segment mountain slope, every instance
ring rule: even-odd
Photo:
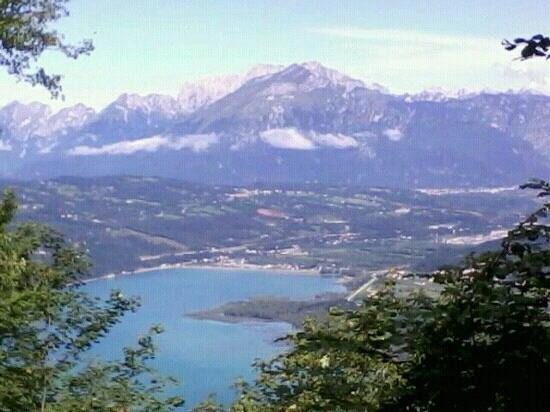
[[[35,104],[25,109],[23,105],[11,104],[0,110],[0,125],[8,131],[0,141],[0,160],[8,158],[11,166],[0,168],[0,173],[29,177],[67,174],[86,175],[129,173],[183,178],[192,180],[223,183],[319,181],[334,184],[379,184],[395,186],[463,186],[513,184],[534,176],[548,177],[550,161],[550,97],[528,93],[474,94],[462,93],[453,98],[439,92],[408,96],[391,95],[376,85],[370,86],[314,62],[284,66],[259,66],[244,75],[184,87],[178,99],[160,95],[123,95],[97,114],[82,106],[52,116],[47,107]],[[31,130],[29,124],[37,125]]]
[[[177,99],[181,107],[182,112],[187,113],[191,113],[219,99],[236,90],[251,79],[275,73],[283,69],[284,66],[260,64],[252,67],[248,72],[243,75],[238,74],[223,76],[206,78],[195,82],[186,82],[180,89]]]

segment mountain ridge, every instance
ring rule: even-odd
[[[135,172],[203,181],[244,183],[252,181],[317,181],[328,183],[406,184],[416,186],[507,184],[514,179],[548,175],[550,160],[550,97],[529,93],[459,93],[452,96],[438,89],[417,95],[395,95],[376,85],[370,85],[313,62],[285,66],[256,66],[244,75],[198,84],[195,95],[188,84],[178,98],[157,94],[146,95],[123,94],[98,113],[82,104],[53,113],[46,105],[12,103],[0,109],[0,126],[4,132],[0,139],[0,160],[13,162],[0,168],[0,176],[18,175],[25,178],[57,176],[61,172],[66,174],[87,175]]]

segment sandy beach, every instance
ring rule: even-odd
[[[82,281],[82,283],[87,283],[96,281],[112,279],[116,277],[125,276],[130,276],[134,274],[170,269],[196,269],[219,270],[250,271],[262,271],[275,273],[279,275],[300,276],[320,276],[319,270],[315,269],[301,269],[289,268],[282,265],[265,265],[243,264],[236,265],[220,264],[214,264],[210,263],[202,265],[195,263],[190,264],[184,263],[178,263],[174,264],[163,264],[153,267],[141,268],[131,271],[125,271],[88,278]]]

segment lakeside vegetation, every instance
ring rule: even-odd
[[[36,411],[47,412],[84,411],[119,411],[142,410],[168,411],[183,403],[182,398],[164,396],[164,388],[174,381],[157,375],[149,364],[155,353],[153,337],[163,331],[159,325],[151,325],[149,332],[139,338],[135,347],[121,348],[121,358],[107,361],[99,360],[84,361],[83,356],[90,348],[107,334],[123,315],[138,309],[139,301],[136,297],[126,297],[118,291],[112,291],[109,298],[103,300],[89,296],[79,289],[79,281],[87,274],[88,262],[79,249],[66,242],[60,234],[45,226],[35,223],[28,223],[12,227],[12,220],[17,208],[14,193],[6,192],[0,202],[0,411]]]
[[[286,298],[268,297],[257,297],[244,301],[231,302],[215,308],[193,313],[188,316],[198,319],[205,319],[226,322],[261,321],[278,322],[285,322],[291,324],[296,328],[300,328],[306,319],[314,319],[321,320],[326,316],[331,307],[352,308],[355,304],[347,301],[342,294],[331,293],[319,296],[312,300],[302,301],[291,300]]]
[[[470,257],[461,265],[440,269],[432,278],[443,287],[441,293],[431,296],[421,291],[404,294],[397,293],[392,281],[352,310],[332,309],[327,319],[319,321],[312,319],[305,322],[302,330],[287,337],[291,349],[274,359],[258,363],[258,379],[251,384],[241,383],[241,396],[233,407],[232,411],[363,411],[367,410],[380,411],[410,410],[423,411],[457,410],[534,411],[546,410],[550,404],[548,389],[548,375],[550,371],[550,314],[548,310],[550,294],[550,227],[548,223],[550,204],[546,202],[509,232],[499,249]],[[524,186],[539,191],[539,198],[550,197],[550,182],[534,181]]]
[[[307,317],[336,302],[330,299],[309,303],[259,301],[262,309],[243,303],[224,308],[230,316],[277,317],[296,323],[306,314],[303,329],[287,337],[291,344],[289,350],[272,360],[258,363],[259,377],[254,383],[239,383],[240,396],[230,410],[237,411],[331,410],[337,411],[388,410],[465,410],[540,410],[550,404],[545,390],[550,366],[549,294],[550,228],[547,224],[550,203],[542,203],[538,209],[510,231],[498,250],[469,257],[463,265],[444,268],[434,273],[431,279],[442,286],[441,292],[434,295],[408,290],[399,292],[391,280],[356,307],[330,308],[328,317]],[[87,266],[80,252],[64,242],[62,237],[44,226],[25,224],[12,228],[11,224],[16,208],[14,195],[7,193],[0,206],[1,331],[0,358],[0,404],[7,410],[137,410],[172,410],[183,402],[179,397],[163,398],[164,385],[172,381],[154,377],[148,363],[154,356],[153,335],[162,331],[157,327],[140,339],[136,348],[124,348],[122,360],[81,364],[81,355],[106,334],[124,313],[136,309],[137,301],[114,291],[107,301],[92,300],[79,291],[76,281],[86,274]],[[534,181],[525,186],[538,190],[543,201],[550,195],[550,183]],[[225,410],[211,399],[196,410]],[[527,375],[518,381],[517,372],[526,369]]]
[[[7,190],[0,202],[0,411],[79,412],[173,411],[183,405],[182,398],[165,396],[165,387],[174,380],[157,375],[149,365],[156,353],[152,338],[163,330],[155,325],[132,347],[123,348],[120,360],[84,362],[82,357],[127,313],[137,309],[139,301],[115,291],[105,300],[92,298],[79,290],[80,281],[90,275],[83,247],[106,265],[116,256],[125,265],[135,264],[155,244],[168,261],[192,252],[194,260],[253,255],[251,259],[286,259],[299,267],[322,264],[332,268],[354,270],[381,266],[435,262],[433,234],[467,245],[475,243],[480,229],[502,231],[517,218],[515,206],[524,205],[523,200],[490,193],[484,210],[476,198],[445,198],[401,190],[333,188],[238,189],[196,187],[174,182],[162,188],[140,178],[121,178],[117,187],[109,177],[100,182],[73,180],[17,184],[25,217],[49,222],[68,232],[79,245],[73,245],[51,228],[35,223],[15,224],[16,197]],[[550,182],[534,180],[523,186],[538,191],[537,209],[514,226],[494,251],[485,251],[431,273],[429,279],[441,287],[436,293],[403,289],[391,278],[354,308],[330,308],[326,317],[307,317],[300,330],[286,337],[289,349],[273,359],[257,362],[258,376],[254,382],[238,382],[238,399],[227,408],[211,398],[193,408],[203,412],[231,412],[384,411],[541,411],[549,409],[550,343]],[[64,0],[0,1],[0,64],[21,80],[46,87],[54,96],[60,96],[60,77],[47,75],[43,68],[32,72],[30,63],[50,48],[75,58],[92,50],[91,43],[71,47],[48,25],[67,13]],[[257,317],[284,316],[283,305],[291,314],[288,320],[296,323],[303,314],[311,314],[331,303],[334,297],[312,303],[258,301],[265,310],[253,309],[246,302],[224,308],[232,317],[247,313]],[[521,58],[548,57],[549,38],[540,35],[503,43],[509,51],[524,43]],[[420,246],[411,246],[413,236]]]

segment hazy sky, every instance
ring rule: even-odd
[[[382,84],[394,92],[415,92],[425,88],[440,87],[453,90],[463,88],[474,90],[483,89],[533,88],[550,93],[550,61],[512,62],[513,55],[503,51],[499,44],[503,37],[512,38],[550,31],[547,0],[429,0],[211,0],[72,0],[70,4],[71,16],[59,22],[56,27],[70,39],[93,38],[96,48],[92,55],[73,61],[51,52],[39,61],[52,72],[64,73],[65,102],[52,102],[57,107],[81,102],[100,109],[123,92],[175,94],[183,82],[212,75],[243,72],[256,63],[286,64],[315,60],[354,77]],[[49,102],[48,93],[20,83],[0,72],[0,106],[12,100]]]

